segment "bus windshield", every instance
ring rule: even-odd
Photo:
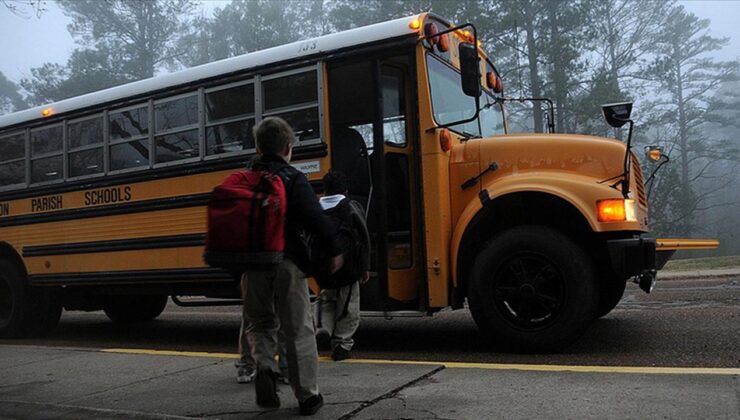
[[[475,101],[470,97],[465,95],[460,86],[460,75],[456,70],[428,53],[427,60],[432,100],[432,106],[435,120],[438,124],[442,125],[452,122],[471,118],[475,112]],[[481,136],[486,137],[504,134],[504,126],[503,113],[500,104],[483,89],[480,100],[481,111],[478,119],[463,124],[453,125],[448,128],[460,133],[471,136]]]

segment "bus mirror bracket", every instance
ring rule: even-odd
[[[632,102],[621,102],[602,105],[602,113],[607,123],[614,128],[621,128],[624,124],[629,123],[629,128],[625,154],[623,165],[623,170],[622,179],[614,185],[621,185],[621,191],[625,199],[629,197],[630,171],[629,169],[631,153],[631,142],[634,122],[631,118]]]

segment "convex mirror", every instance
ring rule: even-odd
[[[623,102],[621,103],[615,103],[602,105],[602,113],[608,124],[613,127],[616,128],[622,127],[630,118],[632,107],[632,102]]]

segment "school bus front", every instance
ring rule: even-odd
[[[478,75],[481,85],[477,100],[464,92],[466,74],[463,44],[476,45],[466,27],[456,28],[430,15],[426,18],[438,28],[426,32],[417,51],[421,161],[426,256],[427,302],[430,308],[463,307],[466,299],[475,321],[484,333],[515,349],[530,351],[557,351],[577,339],[593,319],[606,315],[619,303],[628,279],[634,279],[648,292],[653,288],[656,271],[662,267],[676,248],[708,249],[718,246],[717,241],[682,240],[679,244],[649,237],[648,203],[640,163],[625,142],[599,137],[570,134],[508,134],[501,81],[496,68],[479,48]],[[443,44],[437,34],[445,34],[448,38]]]

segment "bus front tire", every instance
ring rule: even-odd
[[[58,323],[61,316],[62,308],[58,294],[55,290],[46,288],[33,288],[28,286],[20,269],[12,261],[0,260],[0,338],[14,338],[28,336],[43,336],[54,330]]]
[[[136,323],[149,321],[154,319],[160,315],[164,310],[167,304],[168,295],[120,295],[118,296],[110,296],[106,301],[103,307],[105,313],[114,323]]]
[[[519,226],[503,232],[495,237],[476,258],[468,293],[469,306],[474,319],[480,330],[498,346],[521,352],[558,352],[577,339],[594,319],[598,303],[598,289],[591,260],[586,252],[563,233],[545,226]]]
[[[613,276],[606,276],[600,284],[600,292],[599,303],[596,315],[596,318],[600,318],[611,312],[617,305],[623,297],[626,287],[627,281],[618,279]]]

